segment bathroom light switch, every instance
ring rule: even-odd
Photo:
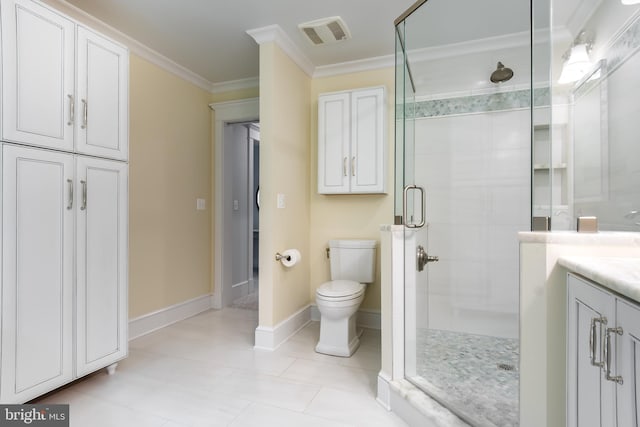
[[[198,198],[196,201],[196,209],[199,210],[205,210],[206,208],[206,200],[204,199]]]
[[[279,193],[277,195],[277,208],[279,209],[283,209],[286,207],[285,198],[285,194]]]

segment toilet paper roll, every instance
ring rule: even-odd
[[[295,265],[301,260],[301,256],[300,252],[296,249],[286,249],[282,254],[281,262],[285,267],[289,268]]]

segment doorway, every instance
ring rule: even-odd
[[[237,308],[258,310],[258,302],[259,190],[259,157],[260,127],[257,121],[235,123],[225,123],[223,143],[224,162],[223,173],[223,224],[223,239],[226,243],[223,252],[223,263],[225,270],[222,299],[223,306],[232,306]]]

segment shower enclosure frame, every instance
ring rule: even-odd
[[[405,56],[406,52],[400,26],[409,16],[430,0],[420,0],[394,21],[396,33],[396,122],[395,173],[396,183],[394,225],[383,227],[382,231],[383,239],[389,251],[383,254],[391,263],[386,279],[395,284],[387,293],[388,300],[386,305],[383,297],[383,311],[387,307],[393,314],[393,319],[406,319],[407,315],[416,318],[415,308],[405,306],[406,292],[416,287],[415,278],[405,272],[414,268],[416,261],[412,253],[407,255],[407,247],[415,246],[416,234],[425,220],[424,207],[424,189],[406,180],[405,171],[413,166],[405,163],[405,148],[404,139],[415,137],[415,129],[411,120],[404,121],[403,118],[411,115],[411,108],[415,102],[415,89],[410,95],[403,90],[413,83],[413,77]],[[391,407],[398,406],[410,412],[409,419],[420,419],[424,425],[440,425],[430,418],[434,407],[439,407],[438,412],[443,410],[451,425],[465,425],[456,416],[440,406],[438,401],[433,399],[405,378],[408,367],[405,356],[411,349],[412,343],[408,343],[407,333],[412,327],[407,320],[391,322],[390,333],[387,341],[393,350],[386,358],[383,350],[383,367],[379,380],[379,399]],[[533,137],[533,111],[535,107],[533,81],[534,70],[531,65],[530,94],[528,112],[530,121],[529,136]],[[530,31],[530,46],[533,47],[533,31]],[[532,16],[533,2],[530,2],[530,17]],[[521,231],[529,231],[530,223]],[[529,171],[533,180],[533,168]],[[414,170],[409,170],[407,174],[412,175]],[[421,253],[423,258],[427,257],[427,253]],[[531,20],[531,30],[533,29],[533,17]],[[385,338],[383,333],[383,348],[385,345]],[[408,400],[413,405],[405,405]],[[412,102],[403,102],[410,98]],[[533,148],[529,142],[529,151]],[[532,182],[528,182],[530,190]],[[405,286],[398,286],[399,282]]]

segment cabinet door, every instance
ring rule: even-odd
[[[567,383],[568,391],[567,414],[567,425],[571,427],[616,426],[615,407],[615,384],[605,380],[601,368],[592,364],[601,362],[603,357],[602,338],[606,327],[615,326],[615,298],[585,281],[573,275],[568,275],[568,342]],[[593,348],[591,337],[594,332]]]
[[[69,151],[73,149],[74,93],[74,23],[48,8],[27,0],[3,0],[1,4],[2,32],[2,134],[3,140]]]
[[[350,93],[337,93],[333,94],[321,95],[318,101],[318,194],[334,194],[349,193],[351,168],[350,153]]]
[[[618,390],[617,402],[618,408],[618,426],[640,426],[640,410],[639,406],[640,392],[640,308],[636,305],[632,305],[624,301],[618,300],[617,307],[618,324],[623,330],[623,335],[616,338],[618,343],[616,357],[618,370],[616,374],[622,377],[623,383],[617,386]]]
[[[374,88],[372,89],[360,90],[352,92],[351,107],[351,157],[350,161],[351,173],[351,193],[385,193],[385,140],[384,136],[385,122],[384,88]]]
[[[126,163],[77,156],[77,181],[78,191],[77,216],[77,284],[76,329],[77,344],[76,374],[80,376],[113,363],[125,357],[127,352],[127,227],[127,167]]]
[[[83,27],[79,26],[77,32],[77,68],[78,78],[77,91],[76,148],[78,152],[98,156],[126,160],[128,151],[128,50]]]
[[[2,241],[2,351],[0,400],[4,403],[22,403],[71,381],[72,377],[73,259],[74,220],[73,205],[73,159],[71,155],[5,144],[3,148],[2,192],[3,196],[2,215],[3,232]]]

